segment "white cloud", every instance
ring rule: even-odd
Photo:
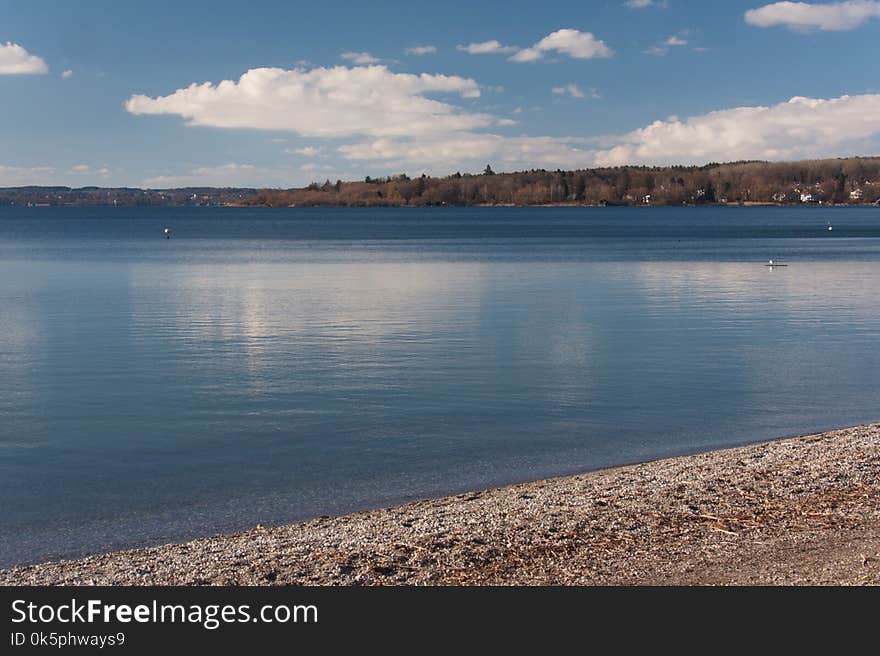
[[[789,160],[862,154],[880,148],[880,95],[861,95],[827,99],[794,98],[787,102],[765,107],[743,107],[717,111],[683,120],[673,117],[624,134],[594,138],[574,137],[507,137],[491,134],[462,133],[411,139],[384,138],[339,147],[340,154],[348,160],[381,162],[392,170],[423,170],[441,174],[456,170],[480,170],[488,160],[497,171],[535,168],[580,168],[596,166],[693,164],[744,159]]]
[[[318,155],[322,152],[321,148],[310,146],[305,146],[307,147],[297,148],[292,150],[288,149],[287,152],[293,154],[299,154],[308,157],[314,157]]]
[[[419,56],[431,54],[436,54],[437,50],[436,46],[430,45],[422,45],[408,48],[405,50],[406,54],[414,55]]]
[[[659,1],[655,0],[627,0],[624,4],[625,7],[632,9],[641,9],[651,7],[655,7],[666,8],[668,3],[664,0]]]
[[[63,170],[50,166],[35,166],[29,167],[0,165],[0,187],[27,186],[33,185],[48,186],[65,185],[74,187],[100,181],[105,182],[113,173],[107,166],[96,167],[86,164],[77,164]]]
[[[32,185],[51,185],[57,182],[55,167],[46,166],[26,167],[0,165],[0,187],[8,187]]]
[[[169,174],[157,176],[143,181],[142,187],[155,189],[189,187],[272,187],[289,188],[302,183],[305,178],[295,170],[263,168],[249,164],[230,163],[220,166],[200,167],[182,174]]]
[[[73,76],[74,72],[73,71],[69,69],[62,72],[61,75],[62,78],[67,79]]]
[[[542,59],[549,52],[564,54],[577,59],[603,58],[612,56],[612,51],[603,41],[596,38],[592,33],[579,31],[574,29],[560,29],[548,35],[532,46],[518,52],[510,58],[511,61],[520,62],[530,62]]]
[[[491,134],[464,133],[443,138],[416,139],[412,140],[382,139],[339,147],[339,152],[345,158],[360,162],[380,162],[385,169],[425,172],[443,175],[455,170],[470,171],[480,171],[489,161],[495,169],[504,171],[528,169],[537,167],[550,168],[569,168],[587,166],[593,157],[589,150],[583,148],[587,141],[579,138],[534,137],[507,137]]]
[[[644,54],[661,57],[669,53],[669,48],[664,46],[653,46],[643,51]]]
[[[44,60],[37,56],[31,54],[24,48],[17,44],[9,42],[5,44],[0,43],[0,75],[29,74],[44,74],[48,72],[48,67]]]
[[[771,106],[743,107],[717,111],[683,120],[675,118],[655,122],[648,126],[617,138],[617,145],[594,154],[597,165],[638,164],[698,164],[714,161],[731,161],[744,159],[791,160],[807,158],[854,155],[877,147],[876,141],[880,134],[880,95],[859,95],[827,99],[793,98],[789,101]]]
[[[790,28],[806,30],[815,29],[827,31],[842,31],[854,29],[871,19],[880,17],[880,0],[850,0],[834,3],[778,2],[747,11],[745,15],[746,22],[753,26],[762,27],[785,26]]]
[[[592,33],[579,31],[574,29],[560,29],[546,36],[529,48],[522,48],[504,45],[497,40],[492,40],[464,45],[458,45],[457,50],[473,54],[512,54],[509,61],[522,62],[530,62],[542,59],[546,54],[554,52],[578,59],[586,59],[612,56],[613,52],[603,41],[596,38]]]
[[[688,44],[688,40],[683,37],[688,32],[686,31],[676,35],[670,36],[661,43],[653,46],[643,51],[643,53],[655,56],[664,56],[669,53],[670,48],[685,46]]]
[[[329,165],[320,165],[312,162],[301,165],[298,170],[311,172],[320,171],[330,171],[334,170],[333,166]]]
[[[112,171],[106,166],[95,168],[88,164],[78,164],[71,167],[68,173],[73,175],[97,177],[105,179],[111,175]]]
[[[426,97],[430,93],[456,94],[464,98],[480,97],[479,85],[472,79],[443,75],[393,73],[384,66],[339,67],[309,70],[268,68],[251,69],[237,81],[225,80],[215,85],[209,82],[191,85],[166,96],[154,98],[134,94],[124,105],[133,114],[178,115],[187,119],[189,125],[225,128],[244,128],[288,131],[309,137],[338,137],[365,135],[378,137],[427,135],[482,128],[494,123],[494,118],[485,114],[463,112],[450,103]]]
[[[569,83],[569,84],[552,88],[552,93],[559,95],[568,95],[574,98],[586,98],[584,93],[575,83]]]
[[[488,41],[456,46],[456,49],[473,55],[482,54],[508,54],[517,52],[521,49],[515,46],[505,46],[496,40],[490,40]]]
[[[358,52],[346,51],[340,55],[343,60],[350,61],[357,65],[367,65],[379,63],[381,60],[373,56],[367,52]]]
[[[683,119],[671,117],[624,134],[599,137],[571,136],[567,137],[509,136],[487,133],[491,126],[510,125],[510,119],[468,112],[450,100],[440,101],[425,96],[440,92],[467,98],[480,96],[476,81],[456,76],[397,74],[382,66],[304,70],[252,69],[235,81],[195,84],[164,97],[132,96],[125,105],[134,114],[171,114],[185,117],[191,125],[289,131],[311,138],[352,139],[335,150],[344,160],[370,164],[373,170],[445,173],[457,170],[481,170],[488,160],[496,169],[565,168],[630,164],[692,164],[743,159],[785,160],[863,154],[880,149],[880,93],[825,99],[796,98],[776,105],[725,109]],[[290,186],[299,182],[296,169],[259,169],[252,165],[232,164],[197,169],[182,176],[164,176],[150,180],[151,186],[177,186],[189,184]],[[599,96],[572,84],[555,88],[553,92],[574,97]],[[299,148],[297,154],[312,156],[322,147],[318,144]]]

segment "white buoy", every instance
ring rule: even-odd
[[[164,227],[164,235],[166,239],[170,239],[170,229],[166,227],[165,229]]]
[[[833,226],[829,225],[828,227],[828,231],[833,231]]]

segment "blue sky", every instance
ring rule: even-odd
[[[698,163],[746,158],[782,159],[880,153],[880,2],[793,3],[612,0],[593,2],[359,2],[303,3],[270,1],[140,2],[22,0],[0,2],[0,185],[36,184],[162,186],[190,185],[299,186],[311,181],[403,172],[441,174],[480,170],[489,162],[497,170],[632,164]]]

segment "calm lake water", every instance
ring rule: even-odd
[[[690,452],[880,419],[880,208],[253,209],[0,208],[0,564],[7,565],[186,538]],[[791,265],[774,271],[762,265],[771,258]]]

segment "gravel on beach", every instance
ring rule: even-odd
[[[741,584],[776,585],[817,584],[848,585],[880,584],[880,423],[785,440],[540,481],[337,517],[322,517],[306,522],[143,549],[91,556],[83,559],[0,570],[0,584],[7,585],[518,585]]]

